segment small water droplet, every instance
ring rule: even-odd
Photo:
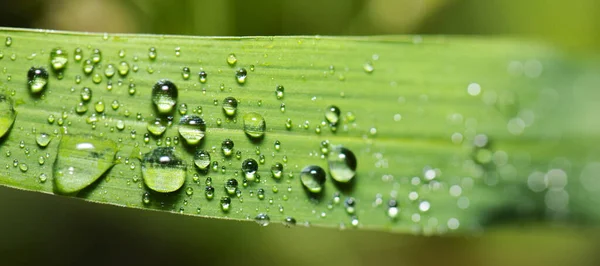
[[[239,68],[235,73],[235,77],[238,84],[244,84],[246,81],[247,76],[247,72],[246,69],[242,68]]]
[[[235,194],[238,187],[238,182],[236,179],[232,178],[227,180],[224,187],[226,192],[230,195],[234,195]]]
[[[297,222],[296,223],[296,219],[292,217],[286,217],[284,220],[284,224],[288,227],[295,226]]]
[[[176,191],[182,187],[186,178],[186,163],[175,155],[175,149],[172,147],[158,147],[144,155],[141,165],[144,182],[148,188],[161,193],[167,193]]]
[[[207,151],[201,150],[197,150],[194,156],[194,162],[197,167],[201,170],[207,170],[210,165],[211,159],[210,155]]]
[[[142,202],[146,205],[150,204],[151,201],[150,194],[151,193],[145,192],[142,197]]]
[[[66,51],[62,49],[58,48],[53,48],[50,54],[50,62],[53,70],[59,72],[57,71],[62,71],[66,66],[68,62],[68,56]]]
[[[183,67],[182,70],[182,77],[184,80],[188,80],[190,77],[190,75],[191,71],[189,67]]]
[[[363,64],[363,70],[367,73],[371,73],[375,70],[374,69],[372,62],[368,61]]]
[[[278,162],[274,164],[273,164],[271,168],[271,171],[273,178],[280,179],[282,175],[283,171],[283,164],[282,164]]]
[[[237,58],[236,58],[235,54],[231,53],[232,54],[229,54],[226,60],[227,64],[233,67],[237,62]]]
[[[336,106],[332,106],[334,105],[327,107],[325,114],[325,119],[329,122],[330,126],[335,127],[339,123],[340,119],[341,112],[339,108]]]
[[[47,87],[49,75],[46,69],[42,67],[31,67],[28,72],[27,75],[28,79],[28,83],[30,91],[35,94],[39,93]]]
[[[309,192],[314,193],[320,193],[322,190],[326,180],[326,174],[324,170],[319,166],[313,165],[305,166],[300,173],[300,179],[303,185]]]
[[[100,62],[102,58],[102,54],[100,49],[94,49],[92,53],[91,60],[94,64],[96,64]]]
[[[227,116],[234,116],[236,113],[238,102],[234,97],[226,97],[223,101],[222,108],[224,112]]]
[[[202,139],[204,138],[206,130],[206,125],[203,119],[197,116],[193,115],[188,115],[181,117],[178,130],[180,135],[185,139],[187,144],[191,145],[195,145],[199,144]]]
[[[40,183],[44,183],[46,182],[48,178],[46,174],[45,173],[41,173],[38,177]]]
[[[202,83],[206,83],[207,81],[207,74],[208,76],[207,72],[203,71],[198,72],[199,80]]]
[[[242,172],[244,173],[244,177],[249,181],[253,181],[256,180],[258,168],[258,164],[255,159],[250,158],[245,160],[244,160],[242,164]]]
[[[36,142],[40,147],[44,147],[48,146],[51,140],[52,140],[52,136],[46,133],[41,133],[36,136]]]
[[[221,149],[224,155],[227,157],[231,156],[233,152],[234,142],[230,139],[225,139],[221,144]]]
[[[178,94],[178,90],[175,84],[168,80],[162,79],[157,82],[153,87],[152,94],[152,100],[160,114],[167,114],[172,112],[177,101]]]
[[[157,55],[157,52],[155,47],[150,47],[148,53],[149,60],[150,59],[152,60],[156,59]]]
[[[245,134],[253,138],[260,138],[264,136],[266,128],[266,124],[264,118],[260,114],[253,112],[249,112],[244,115],[243,120],[243,126]]]
[[[8,37],[7,36],[5,40],[5,44],[8,48],[9,47],[12,45],[12,41],[13,42],[11,37],[9,36]]]
[[[159,136],[163,134],[166,131],[167,127],[166,121],[165,121],[161,118],[155,118],[155,120],[148,123],[147,128],[148,132],[149,132],[155,136]]]
[[[281,85],[277,85],[275,92],[276,98],[279,99],[283,99],[284,95],[284,87]]]
[[[77,62],[81,61],[83,57],[83,52],[81,48],[76,48],[74,51],[74,60]]]
[[[261,226],[268,226],[270,222],[270,218],[267,214],[263,213],[259,213],[255,218],[256,223],[257,223]]]
[[[230,209],[231,201],[230,197],[226,196],[225,196],[221,198],[220,202],[221,208],[223,212],[228,212]]]

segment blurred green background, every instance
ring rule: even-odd
[[[285,228],[277,224],[263,228],[251,223],[195,218],[91,204],[78,200],[0,188],[0,265],[140,265],[365,265],[600,265],[598,230],[531,224],[519,224],[488,230],[484,236],[464,237],[424,237],[352,230],[341,231],[317,228]],[[199,35],[368,35],[395,34],[504,35],[544,40],[573,53],[597,52],[600,47],[600,0],[267,0],[262,1],[220,0],[181,0],[177,1],[139,0],[53,0],[1,1],[0,26],[86,31]]]

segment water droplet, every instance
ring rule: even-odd
[[[221,145],[221,149],[224,155],[227,157],[231,156],[233,152],[234,142],[230,139],[224,139]]]
[[[288,227],[293,226],[297,225],[295,224],[297,223],[295,218],[291,217],[287,217],[284,220],[284,224]]]
[[[168,80],[162,79],[157,82],[153,87],[152,94],[152,100],[160,114],[167,114],[172,112],[177,101],[178,94],[178,90],[175,84]]]
[[[271,172],[273,177],[277,179],[281,178],[283,170],[283,164],[282,164],[278,162],[278,163],[273,164],[271,168]]]
[[[182,187],[186,178],[186,163],[175,155],[175,151],[173,147],[157,147],[152,151],[144,155],[141,165],[144,182],[148,188],[161,193],[167,193],[176,191]]]
[[[275,94],[277,99],[283,99],[284,95],[284,87],[282,85],[278,85],[276,88]]]
[[[189,196],[193,195],[193,188],[191,187],[187,187],[185,193],[187,193],[185,194]]]
[[[23,163],[22,162],[19,166],[19,169],[23,172],[27,172],[28,168],[27,164]]]
[[[181,117],[178,130],[180,135],[185,139],[187,144],[192,145],[196,145],[204,138],[206,130],[206,125],[203,119],[197,116],[193,115],[188,115]]]
[[[336,106],[332,106],[334,105],[327,107],[325,114],[325,119],[329,122],[330,126],[335,127],[339,123],[340,119],[341,112],[339,108]]]
[[[354,198],[350,197],[346,199],[344,203],[346,211],[348,214],[352,214],[355,213],[355,209],[356,201]]]
[[[66,51],[62,49],[58,48],[55,48],[51,51],[50,56],[50,62],[53,70],[59,72],[57,71],[62,71],[66,66],[68,62],[68,56]]]
[[[233,97],[227,97],[223,100],[223,104],[222,107],[225,114],[229,116],[234,116],[236,112],[238,104],[238,100]]]
[[[199,77],[199,81],[202,83],[206,83],[207,81],[207,72],[203,71],[200,71],[198,75]]]
[[[76,48],[74,51],[74,60],[77,62],[81,61],[83,57],[83,52],[81,48]]]
[[[11,128],[16,118],[17,113],[14,109],[13,102],[12,98],[8,97],[4,94],[0,94],[0,138],[4,136]]]
[[[238,187],[238,181],[235,179],[232,178],[227,180],[224,187],[225,187],[225,191],[230,195],[231,195],[235,194]]]
[[[235,72],[235,77],[238,84],[244,84],[246,81],[247,76],[247,72],[246,69],[242,68],[241,68]]]
[[[264,136],[266,128],[266,124],[264,118],[260,114],[253,112],[249,112],[244,115],[243,120],[243,126],[245,134],[253,138],[260,138]]]
[[[274,149],[277,151],[279,151],[281,147],[281,142],[278,140],[277,139],[274,143]]]
[[[245,160],[244,160],[242,164],[242,172],[244,173],[244,177],[249,181],[253,181],[256,179],[257,175],[258,168],[258,164],[255,159],[250,158]]]
[[[431,207],[429,202],[427,201],[422,201],[419,203],[419,207],[418,207],[421,212],[426,212],[430,210],[430,206]]]
[[[155,120],[148,123],[147,128],[148,131],[155,136],[159,136],[163,134],[166,131],[167,127],[166,121],[165,121],[161,118],[155,118]]]
[[[31,67],[27,73],[28,81],[29,88],[32,93],[40,93],[47,86],[49,75],[46,69],[42,67]]]
[[[153,60],[156,59],[157,55],[157,52],[155,47],[150,47],[149,50],[148,55],[149,59]]]
[[[53,178],[58,192],[68,194],[77,192],[93,183],[109,169],[114,165],[114,160],[117,150],[117,144],[110,140],[84,135],[63,135],[58,146],[58,152],[53,171]]]
[[[102,82],[102,76],[99,74],[97,73],[93,75],[92,80],[95,84],[98,84]]]
[[[320,193],[322,190],[326,180],[326,174],[324,170],[319,166],[313,165],[305,166],[300,173],[300,179],[303,185],[309,192],[314,193]]]
[[[290,130],[291,129],[293,125],[292,124],[292,120],[289,118],[288,118],[285,123],[285,125],[286,129]]]
[[[97,49],[94,49],[92,53],[91,60],[94,64],[96,64],[100,62],[102,58],[102,55],[101,50]]]
[[[256,223],[257,223],[261,226],[268,226],[270,222],[270,218],[267,214],[263,213],[259,213],[255,218]]]
[[[388,202],[388,206],[387,213],[388,217],[395,219],[399,213],[400,208],[399,210],[398,206],[397,201],[392,199]]]
[[[225,196],[221,198],[220,202],[221,208],[223,212],[228,212],[230,208],[231,202],[231,201],[230,197],[226,196]]]
[[[38,177],[40,183],[44,183],[46,182],[48,178],[46,174],[45,173],[41,173]]]
[[[232,54],[229,54],[226,60],[228,65],[233,66],[237,63],[237,59],[235,55],[236,54],[230,53]]]
[[[190,76],[190,72],[191,72],[189,68],[187,67],[183,67],[182,72],[182,78],[186,80],[188,80]]]
[[[371,73],[375,70],[374,69],[372,62],[368,61],[363,64],[363,70],[367,73]]]
[[[261,200],[263,200],[265,197],[265,190],[261,188],[257,190],[257,198]]]
[[[207,151],[201,150],[197,150],[194,156],[194,162],[197,167],[202,170],[207,170],[210,165],[211,160],[210,155]]]
[[[94,107],[95,107],[96,112],[100,113],[104,112],[105,108],[105,106],[103,102],[104,101],[100,101],[96,102],[96,103]]]
[[[46,133],[41,133],[36,136],[36,142],[40,147],[44,147],[48,146],[51,140],[52,140],[52,136]]]
[[[211,199],[213,199],[214,195],[214,187],[210,186],[212,185],[207,185],[205,188],[205,197],[210,200]]]
[[[91,89],[87,87],[83,87],[80,94],[81,96],[81,100],[85,102],[89,101],[91,99],[92,95],[92,91]]]
[[[6,37],[5,44],[8,48],[9,47],[12,45],[12,39],[9,35],[9,37]]]
[[[118,66],[117,68],[118,74],[122,76],[126,76],[129,72],[130,68],[129,64],[125,61],[121,61]],[[106,75],[106,72],[105,73]]]
[[[341,146],[335,146],[329,153],[328,158],[328,162],[329,170],[331,177],[335,180],[339,182],[346,183],[350,182],[356,174],[356,170],[357,164],[356,158],[353,152],[348,149]]]
[[[151,200],[150,198],[150,194],[149,192],[145,192],[142,197],[142,202],[147,205],[150,204]]]

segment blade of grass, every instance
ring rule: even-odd
[[[291,216],[300,224],[331,227],[346,227],[432,234],[453,231],[476,232],[490,224],[525,218],[544,219],[566,217],[572,212],[586,218],[598,217],[580,205],[591,196],[575,179],[565,187],[559,183],[576,175],[593,159],[585,141],[595,138],[584,132],[570,132],[562,129],[576,112],[568,111],[573,102],[560,102],[565,91],[554,88],[572,81],[566,70],[575,70],[557,52],[542,46],[503,39],[390,36],[382,37],[238,37],[223,38],[82,33],[29,30],[2,28],[0,38],[12,37],[12,44],[3,48],[1,90],[15,101],[18,115],[13,128],[1,143],[0,184],[20,189],[56,194],[53,167],[61,134],[85,134],[109,139],[119,144],[118,163],[96,182],[73,196],[94,202],[207,217],[242,220],[254,219],[261,212],[269,215],[271,222],[281,222]],[[201,106],[201,115],[207,123],[207,134],[201,145],[220,166],[202,175],[193,166],[192,151],[172,142],[178,137],[176,122],[160,139],[163,147],[168,137],[188,166],[186,182],[180,191],[166,194],[156,193],[145,187],[138,158],[158,146],[157,140],[143,141],[147,123],[157,117],[151,103],[151,87],[160,79],[167,78],[179,87],[179,104],[186,103],[189,114]],[[324,140],[347,147],[355,153],[358,162],[357,175],[352,185],[339,186],[328,177],[322,197],[310,197],[301,184],[298,174],[304,166],[314,164],[327,169],[327,161],[321,157],[320,144]],[[49,52],[58,46],[68,52],[69,62],[61,80],[54,73],[41,97],[33,97],[28,91],[26,73],[31,66],[43,66],[50,70]],[[260,182],[240,187],[240,194],[232,196],[231,211],[223,212],[219,204],[227,178],[237,178],[241,185],[241,162],[247,158],[259,159],[259,151],[266,163],[259,165]],[[266,136],[260,141],[251,141],[243,134],[241,117],[247,112],[258,112],[264,116],[267,126]],[[336,133],[323,123],[325,108],[336,104],[342,111],[342,121]],[[221,103],[226,96],[234,96],[240,103],[236,119],[229,119],[222,114]],[[103,56],[91,75],[84,75],[81,62],[90,57],[94,48],[99,48]],[[108,64],[118,65],[123,60],[132,67],[127,76],[105,77],[104,70]],[[93,95],[85,115],[74,112],[83,87],[91,88]],[[225,158],[220,150],[221,140],[232,139],[243,158]],[[42,131],[55,136],[47,148],[37,147],[35,138]],[[276,162],[284,163],[284,175],[281,180],[271,179],[270,166]],[[241,67],[248,69],[247,82],[242,86],[235,81],[234,72]],[[216,197],[209,201],[204,194],[206,177],[211,177]],[[399,213],[395,219],[388,216],[388,203],[391,199],[398,203]],[[344,202],[351,197],[355,202],[355,212],[349,214]],[[277,84],[285,87],[284,99],[274,97]],[[72,57],[76,48],[83,49],[83,60],[79,63]],[[226,59],[232,52],[238,57],[235,67],[228,65]],[[188,81],[182,78],[182,67],[190,67],[192,75]],[[208,73],[208,81],[201,84],[197,75],[202,69]],[[95,112],[94,107],[99,100],[106,105],[104,112]],[[148,52],[151,47],[157,49],[157,59],[149,59]],[[92,81],[96,73],[103,79],[97,84]],[[273,148],[276,140],[282,142],[280,151]],[[264,199],[257,198],[259,188],[265,191]],[[128,94],[129,86],[136,86],[135,95]],[[141,198],[149,192],[149,203],[145,204]],[[288,118],[293,122],[290,130],[285,127]],[[119,102],[117,110],[110,107],[114,100]],[[44,182],[39,178],[43,173],[48,179]],[[49,116],[54,116],[56,121],[49,123]]]

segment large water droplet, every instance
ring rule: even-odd
[[[58,192],[68,194],[77,192],[93,183],[109,169],[114,165],[114,158],[117,151],[117,146],[115,142],[109,140],[86,135],[63,135],[59,144],[57,157],[53,169],[53,178],[55,183],[55,187]]]
[[[152,100],[156,107],[159,113],[163,114],[167,114],[172,112],[177,102],[178,90],[175,84],[168,80],[163,79],[158,81],[153,87],[152,94]]]
[[[194,162],[197,167],[202,170],[207,170],[210,165],[211,160],[210,155],[207,151],[201,150],[197,150],[194,156]]]
[[[243,118],[243,124],[244,132],[249,136],[253,138],[259,138],[263,137],[265,133],[266,125],[265,121],[262,115],[259,114],[254,112],[250,112],[250,113],[245,114]]]
[[[258,170],[258,164],[255,159],[250,158],[245,160],[244,160],[242,164],[242,172],[244,173],[244,177],[249,181],[253,181],[256,179],[256,175]]]
[[[309,192],[314,193],[319,193],[322,191],[324,184],[326,180],[326,174],[324,170],[319,166],[313,165],[305,166],[300,173],[300,179],[303,185]]]
[[[126,76],[129,72],[130,68],[129,64],[125,61],[121,61],[118,66],[117,68],[119,75],[124,76]]]
[[[175,151],[173,147],[159,147],[144,155],[141,165],[144,182],[148,188],[161,193],[167,193],[176,191],[182,187],[186,178],[186,163],[175,155]]]
[[[13,103],[13,99],[3,94],[0,94],[0,138],[4,136],[11,128],[16,118],[17,113],[14,109]]]
[[[238,100],[233,97],[227,97],[223,100],[223,104],[222,107],[225,114],[229,116],[234,116],[236,112],[238,104]]]
[[[178,130],[180,135],[185,139],[187,144],[192,145],[196,145],[204,138],[206,130],[206,125],[203,119],[197,116],[193,115],[188,115],[181,117]]]
[[[331,177],[335,180],[339,182],[346,183],[352,180],[356,173],[357,161],[355,156],[352,151],[344,147],[340,146],[334,146],[329,153],[328,158],[328,162],[329,170]]]
[[[53,70],[56,71],[62,71],[66,66],[68,62],[68,56],[66,51],[62,49],[58,48],[55,48],[51,51],[50,56],[50,62]]]
[[[32,93],[40,93],[46,86],[48,82],[49,75],[46,69],[42,67],[31,67],[27,73],[28,81],[29,88]]]

